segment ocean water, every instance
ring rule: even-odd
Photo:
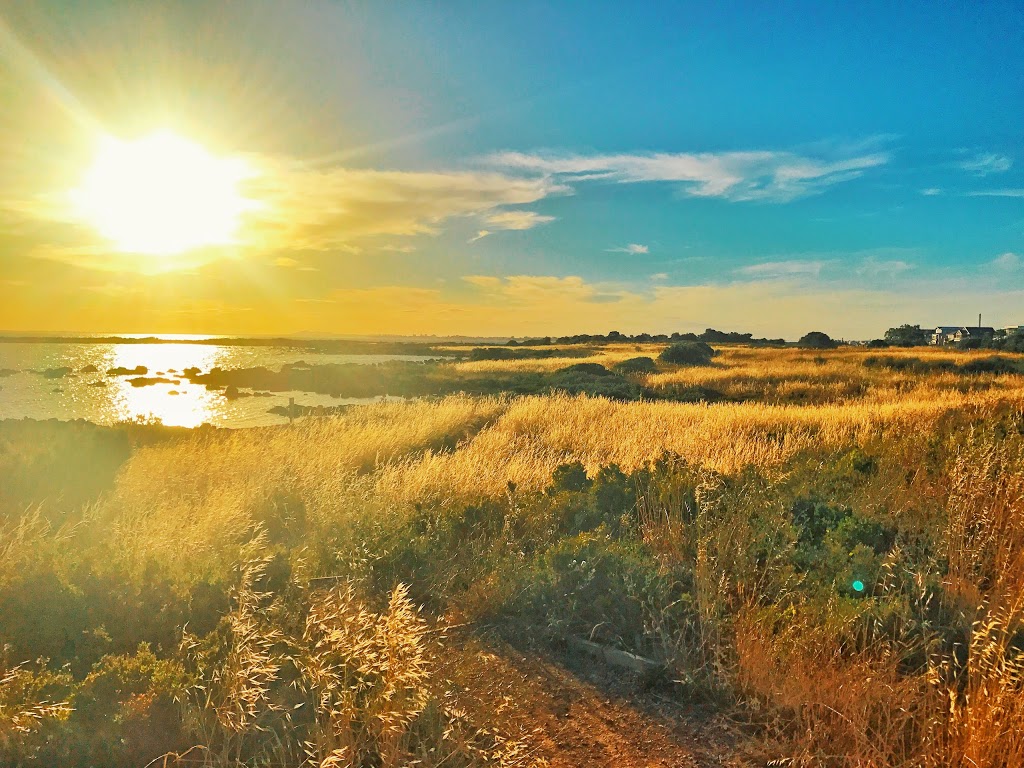
[[[285,364],[304,361],[312,365],[330,363],[373,363],[391,360],[421,360],[425,357],[394,355],[356,355],[319,353],[299,348],[168,343],[150,344],[38,343],[0,342],[0,419],[21,418],[73,420],[81,418],[105,425],[126,420],[158,420],[167,425],[193,427],[206,423],[224,427],[260,426],[286,423],[288,418],[267,412],[273,406],[286,405],[293,396],[297,405],[314,406],[367,403],[381,398],[338,398],[301,391],[273,393],[271,397],[246,397],[230,400],[221,393],[191,383],[181,375],[186,368],[197,367],[204,373],[217,366],[223,369],[263,366],[276,370]],[[113,368],[135,369],[138,365],[147,368],[149,377],[159,376],[177,382],[136,387],[127,382],[130,377],[107,374]],[[62,368],[71,369],[66,375],[57,375]],[[92,366],[97,372],[82,372]]]

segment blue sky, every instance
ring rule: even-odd
[[[83,160],[89,138],[67,114],[81,112],[114,136],[167,127],[221,152],[256,158],[274,171],[272,200],[289,201],[264,237],[254,247],[189,261],[187,270],[140,270],[98,245],[66,248],[70,231],[45,229],[0,249],[6,289],[19,308],[0,318],[8,326],[124,324],[129,316],[149,331],[280,332],[503,333],[696,330],[711,326],[793,337],[812,325],[840,336],[869,338],[900,322],[963,323],[984,311],[996,325],[1024,324],[1024,6],[1018,3],[776,3],[320,3],[299,4],[139,6],[119,3],[0,5],[7,29],[3,80],[21,117],[4,128],[4,139],[53,172],[29,175],[16,161],[0,165],[0,208],[16,218],[35,201]],[[62,317],[32,315],[31,302],[72,296]],[[55,89],[73,96],[74,109],[53,107]]]

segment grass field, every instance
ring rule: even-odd
[[[558,660],[570,638],[586,638],[654,660],[663,671],[634,688],[638,702],[650,689],[682,710],[696,706],[735,735],[723,764],[817,766],[1024,766],[1024,379],[1014,355],[992,365],[991,353],[841,348],[827,351],[722,346],[709,366],[669,366],[625,377],[656,397],[624,401],[570,394],[454,396],[360,407],[330,418],[304,418],[291,427],[227,430],[10,422],[0,426],[0,554],[0,764],[141,766],[170,753],[213,766],[448,766],[569,764],[554,740],[514,712],[528,706],[526,689],[495,694],[474,665],[506,641]],[[658,357],[659,345],[571,349],[567,357],[446,362],[458,375],[553,373],[580,362],[613,366],[637,356]]]

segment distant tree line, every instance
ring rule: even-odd
[[[550,336],[520,340],[510,339],[505,346],[540,346],[554,344],[591,344],[660,342],[665,343],[685,342],[730,343],[759,346],[785,346],[787,342],[783,339],[754,338],[752,333],[725,332],[709,328],[700,334],[690,333],[653,334],[643,333],[633,335],[623,334],[617,331],[611,331],[607,334],[584,334],[556,337]]]

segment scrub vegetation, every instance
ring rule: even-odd
[[[171,430],[156,426],[5,422],[0,432],[0,765],[455,766],[570,764],[558,728],[536,714],[537,689],[497,671],[519,652],[567,668],[580,639],[649,659],[659,672],[616,685],[627,706],[656,699],[683,721],[699,712],[708,733],[728,733],[720,765],[1014,767],[1024,764],[1024,380],[1014,354],[947,350],[803,349],[704,344],[690,339],[685,355],[662,343],[567,347],[550,355],[482,355],[442,364],[450,380],[546,377],[543,393],[460,394],[370,405],[277,428]],[[594,745],[589,764],[634,764]]]
[[[254,368],[202,371],[192,368],[183,372],[185,378],[233,398],[296,390],[348,397],[400,396],[407,397],[439,397],[456,394],[487,395],[587,394],[625,401],[664,400],[679,402],[756,402],[774,404],[818,404],[900,400],[909,392],[960,392],[1011,387],[1024,366],[1020,355],[941,348],[894,349],[884,354],[860,347],[822,347],[778,348],[736,345],[714,347],[703,341],[683,340],[665,344],[627,344],[568,346],[447,348],[440,351],[455,355],[455,359],[371,364],[286,364],[280,369]]]

